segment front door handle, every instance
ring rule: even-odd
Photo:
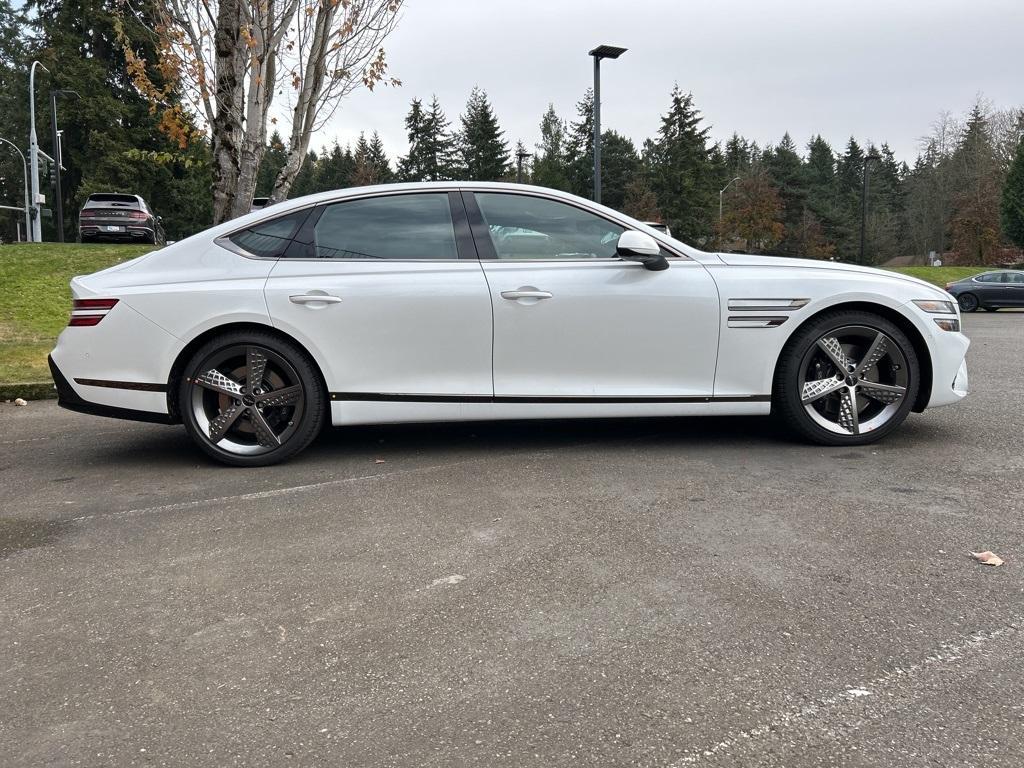
[[[339,303],[343,300],[339,297],[325,294],[303,294],[301,295],[293,295],[289,296],[290,302],[297,304],[311,304],[315,303],[328,304],[334,304]]]
[[[548,299],[554,297],[551,292],[533,289],[521,289],[517,290],[501,291],[501,297],[508,300],[531,299],[539,300],[542,299]]]

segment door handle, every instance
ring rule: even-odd
[[[343,300],[339,297],[325,294],[303,294],[301,295],[293,295],[289,296],[289,301],[296,304],[310,304],[314,303],[329,304],[334,304],[339,303]]]
[[[501,291],[501,297],[508,300],[529,299],[545,299],[552,298],[553,294],[547,291],[537,290],[519,290]]]

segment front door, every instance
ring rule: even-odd
[[[264,290],[273,324],[291,334],[316,354],[335,400],[399,400],[408,395],[491,396],[491,304],[485,280],[466,225],[464,208],[458,193],[430,192],[379,195],[327,204],[312,212],[286,253],[275,265]]]
[[[616,242],[625,227],[581,207],[541,196],[505,192],[464,193],[491,295],[494,323],[493,371],[495,397],[560,398],[607,400],[659,397],[708,397],[712,395],[719,333],[719,306],[716,285],[701,264],[673,256],[668,270],[654,271],[616,257]]]

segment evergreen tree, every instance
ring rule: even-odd
[[[394,173],[391,168],[390,163],[384,148],[383,143],[377,131],[374,131],[369,142],[367,159],[369,164],[373,169],[377,183],[390,183],[394,178]]]
[[[1001,219],[1003,230],[1007,238],[1019,247],[1024,249],[1024,136],[1019,143],[1004,184],[1001,201]]]
[[[314,166],[310,193],[315,193],[340,189],[359,184],[354,180],[355,164],[352,152],[349,147],[342,149],[336,140],[329,151],[325,149]],[[365,139],[361,133],[360,140],[365,149],[366,143]]]
[[[612,130],[602,132],[602,204],[617,210],[624,209],[627,186],[642,174],[641,160],[632,141]]]
[[[593,114],[594,102],[592,89],[587,89],[583,98],[576,104],[577,120],[570,124],[566,145],[567,173],[570,192],[582,197],[592,197],[593,187]]]
[[[450,125],[435,95],[429,108],[425,110],[420,99],[413,99],[410,109],[405,121],[409,143],[409,153],[399,160],[399,178],[403,181],[434,181],[455,179],[460,175],[456,157],[456,142],[449,129]]]
[[[25,40],[27,36],[27,23],[21,8],[14,8],[8,0],[0,0],[0,135],[20,145],[19,138],[27,135],[27,117],[24,106],[24,82]],[[0,145],[0,203],[20,207],[24,205],[24,172],[21,160],[14,151],[5,145]],[[11,211],[0,210],[0,242],[16,239],[19,229],[24,237],[24,215]]]
[[[719,172],[713,161],[707,145],[708,126],[701,126],[702,116],[694,105],[691,94],[683,94],[677,86],[672,89],[669,112],[664,116],[656,139],[649,144],[646,161],[651,175],[650,183],[673,234],[686,242],[704,243],[713,230],[714,215],[717,211],[717,199]]]
[[[461,117],[462,128],[458,138],[460,155],[466,179],[472,181],[496,181],[504,177],[508,172],[509,150],[485,92],[478,87],[474,87],[467,103],[465,112]]]
[[[968,264],[996,264],[1000,242],[1000,183],[999,164],[987,116],[980,104],[976,104],[970,113],[959,142],[950,160],[957,175],[957,192],[955,196],[952,223],[952,235],[953,247]]]
[[[802,159],[797,152],[795,144],[787,131],[776,147],[765,151],[764,166],[779,196],[782,207],[781,219],[784,227],[784,233],[775,250],[779,255],[794,256],[802,255],[799,251],[799,233],[802,227],[808,193]]]
[[[257,181],[255,197],[267,197],[271,194],[274,182],[286,161],[286,148],[283,140],[278,131],[275,130],[270,136],[267,148],[263,156],[257,176]]]
[[[532,183],[541,186],[566,191],[570,188],[568,175],[566,151],[566,126],[563,120],[555,113],[554,104],[550,104],[540,123],[541,141],[536,146],[535,158],[532,169]]]
[[[293,199],[316,192],[315,181],[319,159],[315,151],[310,150],[307,154],[302,166],[289,191],[289,197]]]
[[[658,206],[655,194],[648,185],[644,174],[639,174],[626,186],[622,210],[627,215],[642,221],[662,222],[662,214]]]

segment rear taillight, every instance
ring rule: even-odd
[[[147,214],[141,211],[132,211],[128,214],[130,218],[137,219],[147,219]]]
[[[73,306],[68,326],[96,326],[118,302],[118,299],[74,299]]]

